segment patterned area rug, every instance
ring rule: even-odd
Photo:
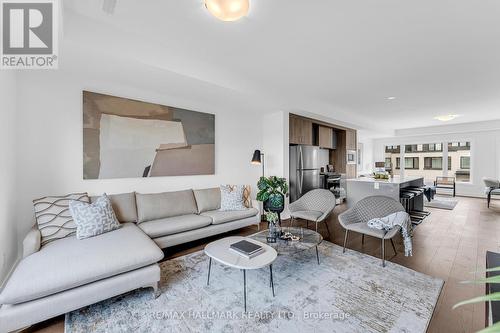
[[[206,286],[208,259],[202,251],[161,263],[161,296],[154,300],[151,289],[137,290],[67,314],[65,322],[66,333],[109,332],[322,332],[425,332],[431,317],[443,284],[442,280],[428,276],[390,262],[382,269],[380,259],[351,250],[342,253],[342,248],[325,240],[319,247],[321,264],[317,264],[314,249],[291,256],[279,256],[273,267],[276,296],[272,297],[268,269],[247,272],[247,313],[243,313],[243,276],[241,271],[213,262],[210,286]]]

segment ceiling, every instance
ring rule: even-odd
[[[442,124],[432,117],[444,114],[457,114],[461,116],[446,124],[500,119],[500,2],[496,0],[422,0],[418,1],[396,0],[314,0],[252,0],[249,16],[237,22],[221,22],[212,17],[204,7],[203,0],[118,0],[113,14],[106,14],[102,9],[102,1],[64,0],[64,43],[78,44],[81,48],[154,67],[159,72],[171,72],[259,100],[272,111],[310,112],[353,124],[359,128],[376,132]],[[388,100],[391,95],[397,99]]]

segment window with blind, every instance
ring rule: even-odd
[[[443,168],[443,158],[441,157],[424,157],[424,170],[442,170]],[[452,161],[450,155],[448,158],[448,170],[451,170],[452,166]]]
[[[460,159],[460,169],[469,170],[470,168],[470,156],[461,156]]]
[[[405,169],[412,170],[418,170],[419,168],[419,158],[417,157],[406,157],[405,160]],[[396,169],[400,169],[400,159],[398,156],[396,159]]]
[[[385,169],[391,169],[392,166],[390,165],[392,164],[391,159],[390,157],[386,157],[385,160]]]
[[[472,143],[461,138],[457,138],[453,140],[441,142],[427,143],[412,142],[401,146],[385,146],[385,152],[386,164],[392,163],[392,168],[391,172],[395,175],[400,174],[403,161],[400,159],[404,157],[404,163],[405,175],[410,176],[423,177],[425,182],[432,182],[438,177],[446,175],[450,177],[455,177],[456,182],[470,182],[472,169],[475,168],[471,159],[471,152],[474,148]],[[448,166],[447,170],[443,170],[443,158],[448,158]]]

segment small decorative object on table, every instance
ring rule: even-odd
[[[374,176],[375,179],[386,180],[388,180],[390,177],[389,173],[385,171],[381,172],[374,172],[373,176]]]
[[[287,241],[300,241],[302,237],[294,235],[290,232],[284,232],[280,237],[280,239]]]
[[[266,239],[268,243],[276,243],[277,238],[280,237],[281,233],[281,228],[277,222],[278,222],[278,213],[274,212],[271,212],[267,211],[266,213],[265,211],[265,216],[266,220],[269,224],[268,229],[269,230],[268,235]]]

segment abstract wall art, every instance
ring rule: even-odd
[[[215,173],[215,115],[151,103],[86,91],[83,91],[83,179],[127,178],[196,175],[210,175]]]

